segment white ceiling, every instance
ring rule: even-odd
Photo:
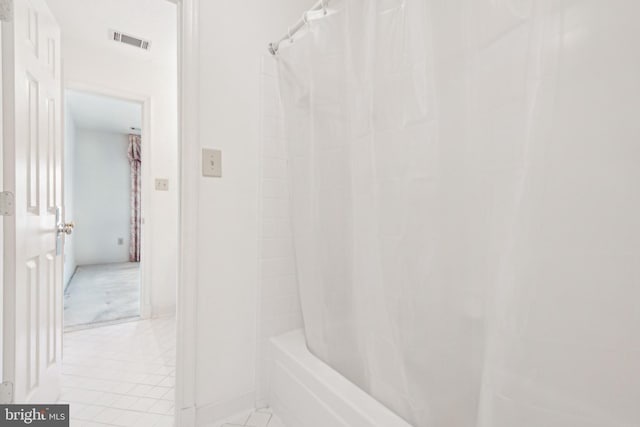
[[[51,10],[61,27],[64,48],[65,40],[82,43],[100,51],[104,49],[115,52],[127,58],[165,63],[169,61],[175,62],[177,54],[177,6],[169,0],[46,0]],[[151,41],[151,46],[149,51],[112,41],[107,37],[110,29],[119,31]]]
[[[140,103],[73,90],[66,90],[65,95],[68,111],[71,115],[76,127],[82,129],[89,129],[98,131],[120,133],[134,133],[139,134],[139,131],[132,131],[131,127],[140,129],[142,125],[142,106]]]

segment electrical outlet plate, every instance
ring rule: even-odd
[[[158,191],[168,191],[169,187],[169,180],[167,179],[163,179],[157,178],[155,181],[155,189]]]
[[[221,150],[210,149],[202,149],[202,172],[203,176],[208,177],[222,177]]]

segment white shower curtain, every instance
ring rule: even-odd
[[[334,0],[326,16],[320,12],[309,15],[309,25],[290,42],[283,43],[277,56],[289,154],[294,241],[306,337],[311,351],[416,427],[628,427],[640,425],[640,167],[640,126],[631,111],[640,111],[639,60],[628,55],[615,56],[609,51],[639,31],[628,15],[638,16],[638,3],[616,0],[616,12],[595,2],[576,2],[592,13],[590,21],[554,1]],[[598,23],[598,12],[610,14]]]

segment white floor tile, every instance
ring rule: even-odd
[[[114,420],[112,422],[114,425],[126,427],[136,427],[140,426],[139,422],[143,415],[143,413],[129,410],[125,410],[123,413]]]
[[[119,409],[113,408],[104,408],[104,410],[100,412],[94,417],[93,421],[102,423],[107,424],[112,424],[116,419],[125,414],[125,411]]]
[[[161,414],[164,415],[169,415],[173,414],[174,406],[173,402],[162,400],[158,400],[154,405],[149,408],[148,412]]]
[[[285,426],[281,420],[274,415],[274,416],[270,421],[268,425],[268,427],[285,427]]]
[[[166,377],[167,376],[152,374],[146,374],[140,381],[140,383],[155,386],[160,384]],[[173,384],[172,384],[168,386],[173,386]]]
[[[162,415],[149,413],[142,413],[141,417],[138,422],[139,422],[139,426],[152,427],[153,427],[161,422],[162,422]]]
[[[160,418],[158,422],[153,425],[153,427],[174,427],[174,421],[173,417],[169,416],[160,416]]]
[[[127,394],[140,397],[151,397],[149,395],[151,391],[154,387],[146,384],[139,384],[134,387],[134,388],[130,390]]]
[[[128,409],[130,409],[143,412],[148,412],[151,407],[155,405],[158,400],[156,399],[148,398],[142,397],[144,398],[138,398],[136,402]]]
[[[155,386],[147,395],[146,397],[150,397],[159,399],[161,398],[168,393],[172,392],[172,387]]]
[[[175,399],[175,390],[172,386],[160,399],[172,401],[172,403]]]
[[[127,395],[123,395],[119,397],[109,406],[120,409],[129,409],[136,403],[139,398],[134,396]]]
[[[157,385],[169,387],[174,387],[175,385],[175,377],[171,376],[165,376]]]
[[[274,414],[270,408],[260,408],[243,415],[238,415],[222,421],[213,424],[207,427],[286,427],[284,423]]]
[[[175,319],[154,319],[106,326],[65,333],[65,340],[61,402],[69,402],[73,427],[117,426],[154,427],[173,427],[175,368]]]
[[[121,395],[119,394],[104,392],[99,398],[95,400],[94,404],[107,407],[112,406],[119,399]]]
[[[101,406],[91,405],[84,405],[82,409],[76,412],[75,409],[75,405],[71,403],[70,408],[70,413],[76,415],[70,415],[74,418],[87,421],[93,420],[99,413],[105,410],[105,407]]]
[[[70,406],[70,418],[77,418],[77,414],[86,409],[87,405],[77,403],[72,406],[70,402],[58,401],[58,403],[63,404],[69,404]]]
[[[267,427],[273,415],[271,412],[267,412],[255,411],[250,417],[246,424],[247,426],[256,427]]]
[[[111,391],[114,393],[119,394],[130,394],[131,390],[137,386],[137,384],[133,384],[128,382],[119,382],[118,384],[113,387]]]

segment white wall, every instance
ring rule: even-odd
[[[73,235],[75,250],[75,260],[78,265],[100,264],[125,262],[129,260],[130,204],[130,168],[127,155],[128,139],[126,134],[112,133],[82,129],[77,129],[75,137],[75,149],[73,190],[74,198],[74,217],[76,225]],[[117,242],[122,238],[122,243]]]
[[[224,416],[244,405],[252,405],[255,400],[256,382],[258,281],[259,273],[259,225],[260,111],[259,104],[261,59],[270,41],[281,36],[314,1],[280,0],[268,2],[257,0],[227,0],[214,2],[201,0],[199,6],[200,50],[200,146],[222,149],[223,175],[222,179],[202,178],[197,189],[199,242],[197,281],[198,308],[197,313],[197,374],[196,395],[198,424],[204,424],[212,418]]]
[[[152,104],[149,112],[150,132],[142,137],[149,141],[150,151],[143,153],[147,162],[143,167],[143,176],[149,176],[148,186],[142,189],[143,205],[150,207],[144,214],[143,239],[147,239],[142,256],[144,261],[150,263],[145,270],[151,276],[144,279],[151,287],[150,300],[142,303],[150,304],[152,317],[175,312],[177,268],[177,221],[178,209],[177,190],[177,58],[161,63],[128,57],[124,58],[106,50],[98,50],[78,39],[63,37],[63,62],[65,85],[77,88],[99,88],[106,92],[130,94],[134,98],[149,98]],[[154,177],[169,178],[169,191],[163,192],[153,190]]]
[[[65,105],[64,130],[64,170],[63,174],[64,182],[64,218],[67,223],[75,219],[74,202],[74,193],[75,155],[76,127],[71,113],[67,105]],[[73,275],[77,266],[75,255],[75,235],[65,237],[64,256],[64,274],[63,281],[65,289]]]
[[[4,220],[0,226],[0,280],[2,284],[0,288],[0,307],[4,308],[4,302],[3,298],[4,292],[4,230]],[[3,103],[0,101],[0,189],[4,189],[3,179],[4,159],[3,153],[4,149],[3,140],[3,134],[4,130],[3,123]],[[4,328],[3,321],[3,316],[0,316],[0,381],[4,381],[4,374],[2,373],[4,344],[3,337],[3,332]],[[2,96],[2,89],[3,85],[2,76],[2,56],[0,51],[0,100],[4,99]],[[0,30],[0,47],[2,44],[2,36]]]

